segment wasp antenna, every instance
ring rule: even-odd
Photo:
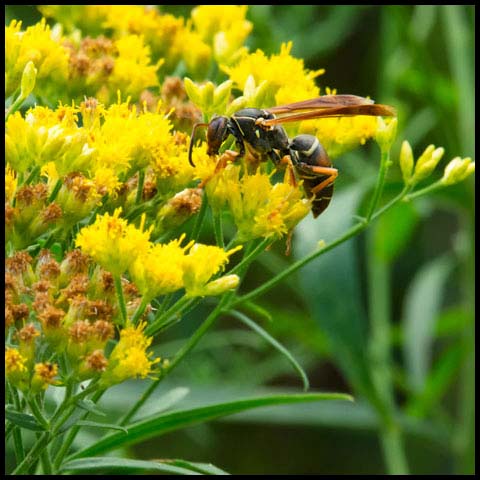
[[[210,124],[206,123],[197,123],[193,125],[192,132],[190,140],[188,156],[189,163],[190,163],[192,167],[196,167],[195,166],[192,160],[192,154],[195,136],[196,129],[199,127],[203,126],[207,126]]]

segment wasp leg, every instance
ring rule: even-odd
[[[232,150],[227,150],[223,153],[222,153],[215,167],[214,174],[204,179],[199,183],[198,188],[204,188],[205,186],[212,177],[217,174],[222,170],[226,168],[228,162],[234,162],[240,155],[239,153]]]
[[[286,169],[284,181],[287,179],[287,174],[288,176],[288,183],[294,187],[297,187],[298,183],[298,180],[295,168],[290,156],[291,155],[284,155],[281,159],[277,161],[278,166],[279,165],[286,165],[287,167]]]
[[[222,170],[226,167],[228,162],[234,162],[237,158],[241,156],[242,155],[238,152],[231,150],[227,150],[223,153],[222,153],[216,165],[215,172],[216,173],[217,173],[221,170]]]
[[[331,167],[313,166],[302,162],[297,165],[301,170],[305,171],[309,171],[315,175],[328,177],[323,181],[311,188],[311,192],[314,196],[334,182],[338,175],[338,169]]]

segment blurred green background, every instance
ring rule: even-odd
[[[411,474],[461,474],[474,472],[474,372],[474,179],[393,209],[361,235],[313,262],[256,302],[271,314],[270,322],[252,313],[264,328],[291,351],[308,372],[312,390],[353,393],[357,401],[351,405],[333,402],[262,409],[172,433],[133,448],[129,453],[139,458],[184,458],[194,461],[208,461],[234,474],[379,474],[387,471],[378,432],[385,428],[375,407],[375,374],[390,381]],[[336,88],[338,92],[372,97],[378,102],[395,106],[399,113],[399,131],[392,158],[396,161],[402,140],[408,139],[417,158],[429,144],[445,147],[446,153],[435,175],[440,178],[445,164],[455,156],[474,158],[474,37],[475,29],[474,6],[292,6],[251,5],[246,16],[255,24],[247,44],[252,52],[259,47],[268,54],[277,53],[282,42],[293,40],[293,55],[304,59],[307,69],[326,68],[326,73],[318,79],[319,86]],[[275,391],[301,391],[301,382],[286,360],[260,338],[233,318],[223,318],[168,380],[159,387],[150,408],[175,397],[177,406],[193,406]],[[305,219],[295,231],[292,256],[286,258],[284,242],[262,255],[252,267],[241,289],[246,293],[312,250],[320,239],[331,240],[342,234],[360,213],[375,180],[379,155],[375,144],[361,147],[335,161],[340,172],[331,206],[318,220]],[[161,357],[175,352],[209,309],[192,314],[166,335],[156,349]],[[125,402],[138,396],[144,385],[138,382],[117,387],[101,402],[116,412],[125,411]],[[7,6],[6,19],[22,19],[26,27],[41,18],[34,6]],[[401,174],[397,163],[389,171],[385,195],[392,197],[402,189]],[[160,10],[188,17],[192,6],[162,6]],[[383,318],[391,329],[378,339],[371,323]],[[376,348],[387,348],[390,360],[377,365]]]

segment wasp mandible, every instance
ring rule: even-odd
[[[353,95],[343,94],[341,95],[325,95],[312,99],[265,109],[247,108],[239,110],[230,117],[224,116],[214,116],[209,123],[198,123],[193,126],[189,150],[189,162],[193,167],[192,152],[196,128],[203,126],[207,127],[207,155],[212,156],[217,155],[222,145],[231,134],[234,138],[239,157],[244,156],[246,152],[257,161],[271,161],[276,165],[283,163],[289,164],[303,182],[306,195],[312,199],[312,213],[315,218],[328,207],[333,191],[333,184],[338,174],[338,170],[334,168],[328,154],[315,136],[303,134],[290,139],[281,124],[319,118],[365,115],[372,116],[396,116],[395,108],[387,105],[375,104],[373,100]]]

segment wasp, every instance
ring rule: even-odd
[[[242,157],[247,153],[256,162],[271,160],[275,165],[288,164],[302,181],[305,193],[312,201],[312,213],[315,219],[328,207],[333,193],[334,182],[338,175],[338,170],[334,168],[328,154],[315,136],[303,134],[290,139],[282,126],[285,123],[320,118],[364,115],[373,116],[396,116],[395,108],[387,105],[375,104],[373,100],[354,95],[344,94],[340,95],[325,95],[312,99],[264,109],[248,108],[239,110],[230,117],[224,116],[214,116],[209,123],[198,123],[193,126],[189,150],[189,162],[193,166],[192,151],[196,129],[202,126],[207,127],[207,155],[216,156],[229,135],[233,136],[238,151],[235,156]]]

